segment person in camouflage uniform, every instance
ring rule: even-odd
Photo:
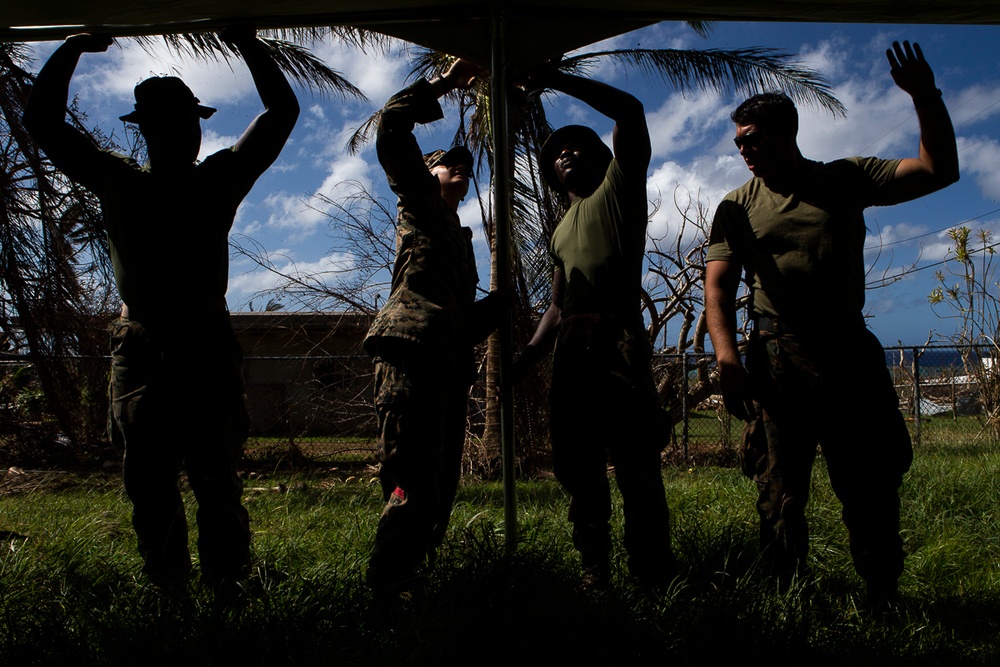
[[[550,428],[555,476],[571,496],[568,519],[573,524],[573,542],[581,556],[585,587],[604,587],[611,581],[611,497],[606,464],[610,458],[624,503],[625,536],[629,570],[641,585],[658,586],[670,583],[677,571],[670,544],[669,515],[662,478],[661,452],[666,443],[665,416],[656,391],[651,371],[651,348],[640,313],[642,272],[647,222],[646,173],[652,151],[643,106],[634,96],[602,83],[567,74],[548,66],[532,72],[528,83],[572,95],[614,121],[613,153],[590,127],[571,125],[555,130],[543,145],[539,165],[548,186],[568,197],[569,207],[551,236],[550,253],[554,262],[552,300],[533,337],[514,365],[514,377],[522,375],[527,367],[554,347],[551,396]]]
[[[855,569],[867,583],[869,603],[876,608],[894,604],[904,559],[901,538],[899,488],[912,459],[910,439],[885,362],[883,348],[864,323],[865,259],[865,207],[908,201],[943,187],[959,178],[954,130],[931,71],[917,46],[905,42],[886,52],[894,81],[912,97],[921,130],[919,157],[897,160],[853,157],[824,164],[803,158],[796,143],[798,120],[794,103],[780,92],[753,96],[733,112],[736,145],[754,177],[720,202],[710,231],[705,287],[707,324],[717,359],[724,402],[731,414],[749,421],[745,470],[757,480],[761,546],[775,573],[783,577],[806,570],[808,540],[805,510],[817,444],[821,445],[834,491],[842,503]],[[735,301],[743,269],[750,287],[753,325],[744,368],[737,346]]]
[[[494,330],[499,314],[495,294],[476,302],[478,274],[472,247],[472,230],[462,226],[456,210],[468,191],[473,165],[472,154],[463,146],[422,155],[413,133],[415,123],[429,123],[444,117],[437,99],[450,91],[469,86],[480,68],[460,59],[443,76],[417,82],[390,98],[380,114],[376,144],[378,158],[398,199],[396,254],[390,295],[371,326],[363,345],[376,359],[375,405],[378,414],[380,479],[386,504],[381,514],[367,572],[368,584],[378,593],[402,592],[414,586],[418,570],[426,558],[433,557],[445,534],[459,480],[464,441],[469,390],[477,375],[473,348]]]
[[[250,517],[241,502],[242,484],[236,470],[249,424],[243,399],[242,352],[231,326],[225,298],[228,278],[228,233],[239,205],[257,179],[278,156],[297,119],[299,108],[291,87],[252,30],[226,30],[219,36],[238,50],[248,66],[265,108],[235,144],[196,163],[201,143],[201,121],[216,111],[201,104],[180,78],[152,77],[135,86],[135,109],[121,120],[137,123],[146,142],[149,164],[145,167],[126,157],[104,151],[65,121],[69,82],[82,53],[107,51],[111,38],[86,34],[72,36],[54,52],[38,76],[24,115],[25,125],[56,167],[97,195],[101,202],[117,287],[123,303],[121,318],[111,326],[112,367],[110,428],[112,440],[124,446],[124,486],[133,506],[133,521],[145,573],[156,585],[182,584],[191,568],[186,517],[176,478],[182,465],[198,502],[199,556],[203,577],[210,582],[231,582],[249,574]]]

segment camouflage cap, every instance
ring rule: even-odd
[[[470,173],[473,171],[473,157],[469,149],[464,146],[459,145],[448,150],[440,149],[434,151],[423,156],[424,162],[428,169],[431,169],[439,164],[449,165],[464,164]]]
[[[216,112],[215,108],[201,105],[199,100],[182,80],[176,77],[150,77],[136,85],[134,91],[135,103],[133,111],[120,117],[121,121],[137,123],[153,117],[161,117],[192,113],[203,119],[209,118]]]

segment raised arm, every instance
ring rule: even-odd
[[[443,118],[443,112],[437,100],[452,90],[468,87],[481,69],[469,61],[457,60],[444,75],[434,78],[429,81],[421,79],[391,97],[381,111],[377,127],[376,150],[379,161],[386,174],[391,188],[399,197],[439,196],[439,186],[437,180],[430,175],[422,159],[420,147],[413,133],[415,124],[426,124]]]
[[[295,124],[300,108],[294,93],[286,78],[254,31],[250,29],[231,29],[220,32],[220,39],[236,48],[248,67],[265,110],[252,121],[234,146],[233,150],[250,161],[250,169],[260,175],[277,159]]]
[[[737,344],[736,299],[741,272],[740,265],[734,262],[716,260],[707,262],[705,282],[705,311],[708,330],[716,357],[724,403],[730,414],[744,420],[749,420],[753,412],[748,374],[742,362]]]
[[[927,63],[918,44],[904,41],[901,46],[897,41],[886,52],[891,74],[896,85],[911,96],[918,118],[920,129],[919,157],[903,159],[895,173],[893,194],[898,201],[907,201],[933,192],[959,180],[959,168],[954,130],[940,90],[936,86],[933,72]]]
[[[528,79],[531,84],[553,89],[578,99],[615,122],[613,134],[613,146],[615,157],[625,171],[645,177],[651,155],[651,146],[643,104],[632,95],[614,87],[595,80],[562,72],[552,65],[548,64],[529,73]]]
[[[70,82],[80,57],[84,53],[104,53],[113,42],[110,37],[90,34],[78,34],[70,37],[54,51],[37,77],[26,104],[23,122],[35,141],[57,168],[85,186],[92,187],[90,176],[95,173],[93,163],[101,156],[101,151],[90,138],[75,128],[66,121]]]
[[[481,67],[469,61],[459,59],[453,62],[445,74],[430,80],[432,92],[437,99],[455,89],[468,89],[472,84],[476,76],[483,71]]]

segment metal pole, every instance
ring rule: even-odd
[[[498,288],[505,294],[511,294],[510,217],[510,161],[507,108],[507,74],[505,48],[505,18],[499,6],[494,6],[492,18],[491,73],[491,102],[490,107],[493,142],[493,170],[496,260],[498,264]],[[500,429],[506,548],[510,552],[516,548],[517,538],[513,393],[511,378],[513,338],[512,314],[501,320],[497,333],[499,337]]]

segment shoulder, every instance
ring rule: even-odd
[[[235,163],[239,161],[239,154],[235,151],[233,147],[226,147],[208,156],[199,163],[199,167],[212,169],[226,166]]]
[[[746,206],[758,195],[760,184],[759,179],[755,178],[751,178],[743,184],[727,193],[720,203],[718,210],[725,208],[731,208],[733,205]]]
[[[593,194],[583,199],[583,201],[616,200],[619,206],[623,205],[627,207],[640,206],[645,210],[647,204],[646,187],[646,177],[637,177],[628,173],[617,159],[613,158],[609,164],[602,182]]]
[[[228,182],[237,185],[242,184],[251,186],[260,175],[254,168],[254,162],[242,155],[232,147],[227,147],[213,153],[197,164],[196,171],[199,179],[208,179],[222,183]]]

